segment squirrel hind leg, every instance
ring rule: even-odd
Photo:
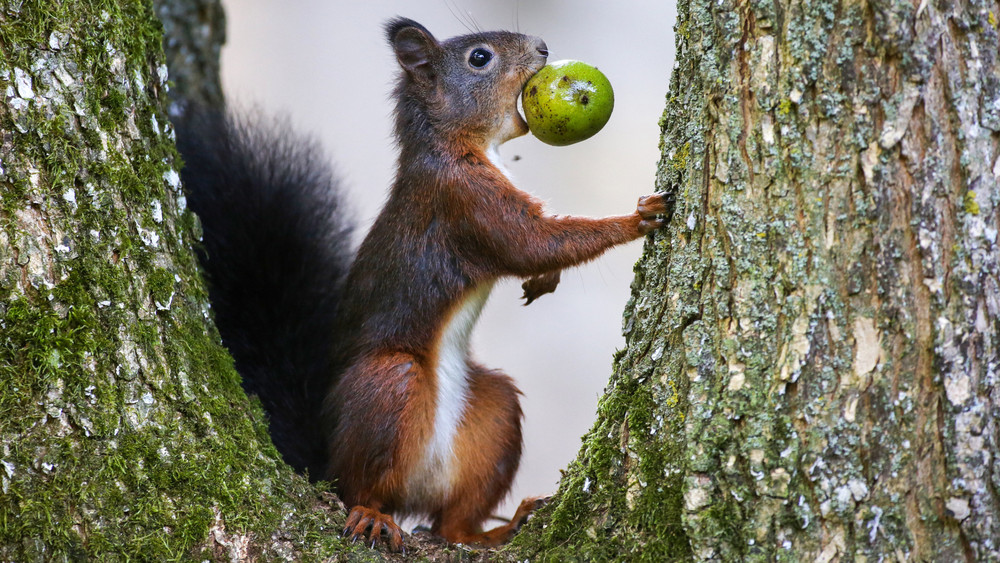
[[[474,532],[478,523],[468,521],[464,522],[449,522],[445,517],[440,529],[435,532],[450,542],[485,547],[496,547],[507,543],[536,510],[547,504],[551,497],[529,497],[524,499],[509,522],[485,532]]]
[[[500,371],[488,369],[474,362],[468,362],[469,390],[468,401],[463,421],[455,440],[456,458],[460,464],[455,481],[444,505],[432,513],[432,533],[454,543],[463,543],[490,547],[502,544],[509,540],[534,509],[536,499],[523,502],[512,521],[487,532],[482,532],[482,525],[509,490],[519,463],[522,444],[520,422],[522,416],[518,398],[519,392],[511,379]]]

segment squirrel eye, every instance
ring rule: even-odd
[[[475,68],[483,68],[493,57],[493,53],[486,49],[482,48],[476,48],[470,53],[468,63]]]

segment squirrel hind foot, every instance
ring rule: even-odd
[[[451,543],[459,543],[489,548],[501,546],[510,540],[530,518],[535,511],[549,502],[552,496],[526,497],[520,504],[514,515],[509,522],[485,532],[473,533],[451,530],[442,530],[438,533]]]
[[[358,505],[350,509],[343,533],[344,537],[350,536],[352,541],[362,538],[372,542],[372,547],[382,536],[382,531],[386,533],[388,545],[393,552],[400,552],[403,548],[403,542],[402,531],[391,516],[370,508]]]

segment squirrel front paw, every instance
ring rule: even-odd
[[[636,212],[640,218],[638,229],[640,234],[644,235],[652,231],[662,227],[665,223],[664,219],[657,217],[667,213],[667,206],[665,198],[659,194],[653,194],[645,196],[639,198],[637,205]]]
[[[557,270],[543,274],[530,278],[523,282],[521,286],[524,292],[522,298],[526,300],[524,304],[526,306],[530,304],[539,297],[544,294],[554,292],[560,281],[561,271]]]

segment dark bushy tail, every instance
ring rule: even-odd
[[[204,235],[200,258],[207,277],[216,323],[242,377],[245,391],[258,396],[269,416],[271,437],[287,463],[299,471],[307,470],[313,480],[322,476],[325,456],[321,417],[322,401],[332,378],[331,357],[337,306],[350,260],[350,222],[343,217],[342,194],[335,178],[316,144],[291,135],[286,126],[270,121],[263,124],[213,111],[190,109],[177,122],[177,145],[186,163],[181,176],[188,191],[188,204],[201,219]]]

